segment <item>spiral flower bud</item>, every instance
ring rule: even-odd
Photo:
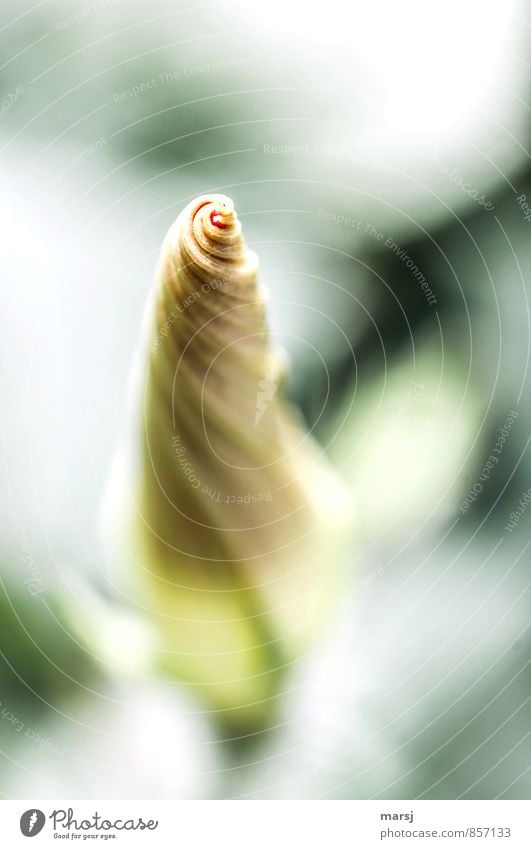
[[[329,532],[341,529],[349,508],[347,495],[282,394],[283,358],[274,350],[267,330],[263,294],[257,283],[258,260],[246,246],[232,200],[221,195],[206,195],[189,204],[170,229],[162,247],[135,372],[131,417],[137,429],[127,444],[110,490],[111,533],[118,533],[134,562],[144,602],[155,622],[160,639],[158,660],[176,677],[193,685],[197,695],[225,721],[237,727],[263,724],[271,714],[284,671],[304,647],[329,598],[336,579],[337,539]],[[116,506],[122,507],[122,522],[116,522]]]

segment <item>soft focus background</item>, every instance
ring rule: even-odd
[[[201,3],[42,0],[35,4],[3,0],[0,24],[1,314],[0,795],[10,798],[528,798],[531,791],[529,593],[531,536],[529,280],[531,271],[531,179],[530,152],[531,14],[523,0],[329,2]],[[208,715],[175,684],[154,675],[146,660],[146,640],[132,601],[120,598],[123,614],[109,622],[107,600],[118,596],[98,536],[98,511],[112,454],[122,426],[127,374],[159,245],[171,221],[192,197],[210,190],[233,196],[250,246],[259,253],[273,332],[292,360],[289,390],[320,442],[356,493],[357,511],[346,590],[311,652],[291,673],[278,726],[240,747],[223,741]]]

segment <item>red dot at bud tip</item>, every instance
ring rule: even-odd
[[[210,219],[212,224],[217,227],[221,229],[227,229],[228,224],[224,223],[222,214],[218,210],[213,210],[210,215]]]

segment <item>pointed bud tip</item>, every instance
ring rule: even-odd
[[[214,208],[210,215],[210,220],[212,224],[220,229],[228,229],[235,221],[237,216],[236,215],[233,201],[229,198],[224,198],[215,202]]]

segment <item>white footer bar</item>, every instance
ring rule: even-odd
[[[531,849],[530,803],[526,801],[159,801],[148,800],[116,801],[103,800],[81,801],[10,801],[0,801],[0,847],[42,847],[67,845],[173,847],[188,849],[267,849],[343,849],[370,849],[374,847],[460,847],[495,847],[499,849]]]

